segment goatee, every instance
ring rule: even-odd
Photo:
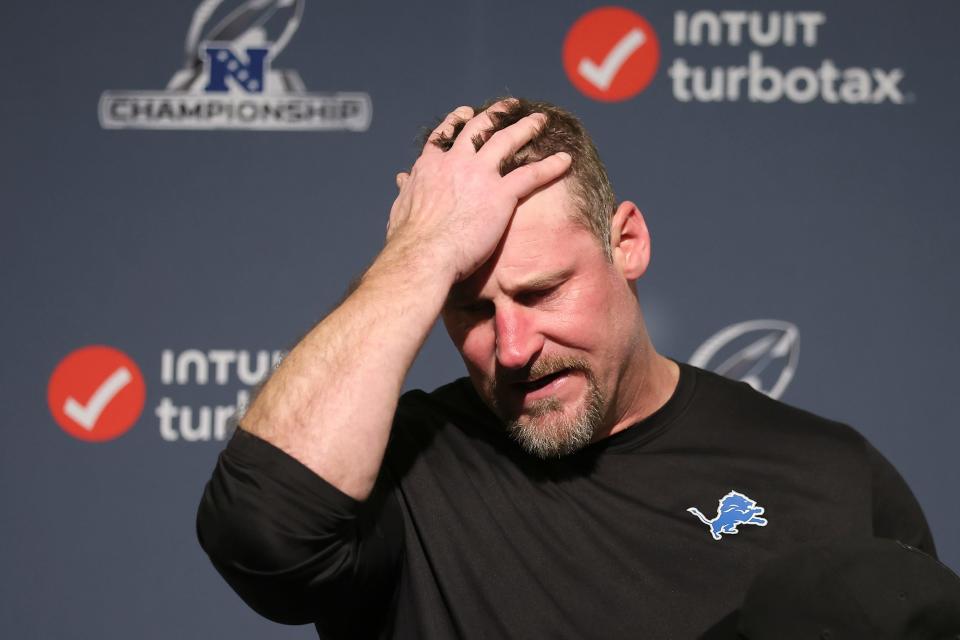
[[[563,404],[555,397],[548,397],[534,402],[520,415],[512,418],[505,414],[514,413],[502,405],[500,389],[510,381],[495,383],[491,394],[495,410],[505,422],[510,436],[528,453],[542,459],[555,458],[574,453],[588,445],[602,423],[606,401],[587,362],[577,358],[559,357],[538,361],[524,378],[535,379],[566,370],[569,375],[583,374],[587,382],[586,396],[576,415],[565,416]]]

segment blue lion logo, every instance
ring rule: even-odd
[[[736,491],[731,491],[720,499],[718,505],[717,515],[713,520],[707,519],[696,507],[691,507],[686,510],[710,528],[710,532],[714,540],[720,540],[723,534],[738,534],[737,526],[741,524],[747,524],[759,526],[766,526],[768,522],[765,518],[760,517],[766,509],[757,506],[756,501]]]

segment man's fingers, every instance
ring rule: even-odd
[[[410,174],[406,172],[398,172],[395,179],[397,188],[402,189],[404,185],[409,178]]]
[[[468,106],[461,106],[450,112],[442,122],[433,131],[428,138],[425,150],[438,147],[433,143],[443,136],[452,136],[456,124],[460,122],[469,120],[474,114],[473,109]]]
[[[493,104],[483,112],[470,119],[465,125],[454,144],[453,149],[462,151],[465,150],[471,153],[476,152],[472,141],[475,136],[486,137],[486,133],[493,125],[490,113],[506,111],[510,104],[516,100],[510,99],[506,99]]]
[[[537,189],[563,176],[571,166],[572,160],[571,156],[565,152],[559,152],[537,162],[520,167],[507,174],[503,179],[504,183],[509,186],[512,193],[519,199],[525,197]]]
[[[499,161],[512,155],[536,136],[545,125],[547,118],[544,114],[534,113],[525,117],[508,127],[494,133],[477,154],[499,164]]]

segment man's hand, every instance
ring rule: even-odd
[[[416,251],[428,250],[436,257],[452,283],[468,277],[492,255],[500,241],[520,200],[539,188],[562,176],[570,166],[571,156],[562,152],[516,169],[505,176],[499,174],[500,163],[532,139],[544,124],[546,117],[541,114],[532,114],[490,136],[478,152],[471,141],[476,136],[486,137],[493,123],[488,113],[504,108],[501,101],[475,117],[470,107],[461,107],[453,111],[430,136],[420,156],[409,174],[401,173],[396,177],[400,192],[391,209],[387,235],[387,247]],[[445,152],[433,143],[441,134],[450,135],[456,122],[468,120],[450,150]]]

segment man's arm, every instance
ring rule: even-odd
[[[352,294],[293,349],[263,389],[242,421],[242,428],[280,448],[340,490],[358,500],[366,499],[378,474],[391,423],[405,376],[439,312],[451,283],[439,264],[432,264],[433,255],[412,255],[389,246],[378,258]]]
[[[564,174],[570,164],[570,156],[554,156],[499,176],[500,160],[533,138],[543,116],[530,116],[491,136],[478,153],[472,145],[473,136],[484,137],[491,118],[463,107],[450,115],[431,137],[452,131],[455,120],[470,119],[451,149],[445,153],[429,141],[410,173],[398,175],[399,195],[392,208],[386,246],[347,299],[296,346],[265,385],[220,458],[200,504],[197,519],[198,538],[217,569],[249,605],[270,619],[293,624],[315,621],[323,635],[331,637],[371,637],[360,628],[377,627],[376,613],[394,590],[394,572],[403,547],[403,526],[399,506],[386,481],[375,487],[405,375],[439,313],[451,284],[472,273],[493,254],[521,198]]]
[[[293,349],[261,391],[242,423],[242,428],[285,451],[339,490],[358,500],[367,498],[378,475],[404,378],[438,315],[452,284],[470,275],[494,253],[520,199],[564,174],[571,163],[568,154],[555,155],[500,176],[500,161],[528,142],[542,125],[544,116],[533,114],[494,134],[478,152],[471,141],[492,125],[487,112],[474,116],[468,106],[451,113],[432,135],[409,175],[398,175],[400,193],[391,210],[387,244],[351,295]],[[452,131],[455,121],[470,118],[451,149],[445,153],[432,143],[435,136]]]

